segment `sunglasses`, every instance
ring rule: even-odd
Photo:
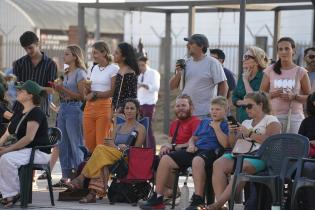
[[[250,55],[246,55],[246,53],[243,57],[243,60],[255,59],[255,57]]]
[[[315,59],[315,55],[310,55],[306,57],[310,58],[308,59]]]
[[[254,105],[252,104],[248,104],[246,105],[242,105],[240,106],[244,109],[252,109]]]

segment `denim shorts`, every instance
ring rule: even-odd
[[[266,166],[265,162],[259,159],[245,158],[244,161],[246,161],[250,163],[250,165],[251,165],[255,168],[256,172],[256,173],[264,170]],[[232,153],[227,153],[222,156],[225,158],[231,160],[235,160],[235,155],[234,157]]]

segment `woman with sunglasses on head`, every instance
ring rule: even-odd
[[[270,136],[281,133],[281,126],[277,118],[270,114],[271,109],[269,100],[265,93],[259,92],[247,93],[244,99],[243,106],[247,113],[250,119],[243,121],[241,125],[236,125],[230,124],[229,129],[230,135],[229,133],[230,142],[234,142],[238,139],[243,138],[249,138],[255,142],[255,149],[258,149],[263,142]],[[212,183],[216,198],[216,202],[207,207],[211,210],[220,210],[223,205],[228,201],[232,191],[233,179],[228,184],[228,177],[233,171],[236,158],[230,152],[215,161],[213,165]],[[262,160],[256,159],[245,158],[243,166],[243,172],[250,174],[254,174],[265,169],[265,164]]]
[[[274,113],[282,124],[282,132],[297,133],[301,123],[304,118],[303,109],[303,105],[306,101],[307,97],[311,92],[311,87],[309,77],[306,70],[294,63],[293,59],[295,52],[295,44],[294,40],[288,37],[282,37],[277,43],[277,51],[279,59],[275,64],[270,66],[264,70],[264,76],[261,85],[260,90],[270,94],[271,103]]]
[[[242,122],[248,118],[246,111],[242,106],[244,103],[244,96],[248,93],[259,90],[260,86],[263,76],[263,71],[267,66],[268,62],[268,58],[263,50],[257,47],[250,47],[246,52],[243,57],[243,73],[241,78],[240,76],[236,87],[233,93],[232,100],[234,105],[236,106],[236,111],[237,121]]]

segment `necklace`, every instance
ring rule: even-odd
[[[104,65],[106,66],[102,66],[98,65],[100,70],[100,71],[104,71],[107,67],[109,64]]]

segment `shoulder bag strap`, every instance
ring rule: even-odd
[[[176,138],[178,133],[178,130],[180,125],[180,121],[178,121],[176,127],[174,134],[172,138],[171,144],[174,144],[176,142]]]
[[[118,95],[117,100],[115,106],[115,111],[116,113],[117,106],[118,106],[121,93],[122,86],[124,81],[124,76],[123,74],[122,79],[120,86]]]
[[[31,110],[25,113],[19,122],[15,130],[15,133],[13,134],[17,134],[19,128],[21,124],[26,117],[34,108],[31,109]]]
[[[289,133],[291,125],[292,109],[292,101],[290,101],[288,115],[287,122],[286,133]],[[295,78],[295,84],[293,89],[293,93],[297,92],[296,91],[297,86],[298,82],[299,82],[301,81],[297,79],[299,79],[299,74],[301,70],[301,68],[300,66],[296,72],[295,76],[296,80]]]

